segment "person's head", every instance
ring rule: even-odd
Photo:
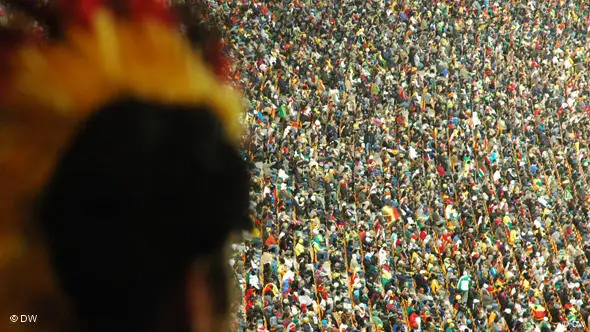
[[[207,322],[208,317],[221,318],[229,310],[226,264],[228,258],[224,252],[224,243],[232,231],[247,228],[249,176],[244,162],[236,151],[227,141],[221,125],[212,113],[204,107],[168,106],[130,99],[117,101],[98,110],[81,128],[63,154],[39,201],[37,220],[46,240],[55,272],[77,315],[93,331],[132,331],[136,329],[147,331],[159,325],[169,329],[171,322],[186,330],[192,323],[191,312],[197,315],[196,323],[208,327],[205,331],[213,331],[213,321]]]
[[[0,204],[0,237],[9,239],[16,250],[3,250],[7,254],[0,257],[0,314],[6,310],[39,313],[39,325],[31,327],[11,325],[12,330],[32,328],[47,331],[199,331],[204,332],[229,330],[230,293],[227,245],[232,235],[248,228],[250,174],[238,151],[239,130],[235,126],[239,108],[237,98],[215,75],[216,67],[192,52],[191,46],[167,19],[166,9],[127,8],[139,17],[132,20],[107,8],[106,17],[97,13],[104,8],[90,8],[90,17],[63,17],[55,31],[89,33],[75,42],[67,33],[51,35],[51,43],[23,43],[5,38],[5,31],[0,31],[1,50],[27,50],[5,54],[11,67],[0,75],[0,84],[8,93],[0,95],[1,132],[7,135],[0,143],[0,179],[3,184],[3,200]],[[43,59],[50,67],[23,66],[22,54]],[[105,45],[116,46],[113,53],[106,53]],[[96,24],[99,16],[103,19],[100,30]],[[114,32],[108,38],[102,33],[107,30]],[[82,4],[73,0],[72,8]]]

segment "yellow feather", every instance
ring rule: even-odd
[[[86,118],[90,113],[111,100],[124,95],[128,95],[165,103],[209,106],[223,123],[228,134],[234,143],[239,143],[240,133],[239,114],[242,108],[239,95],[220,81],[205,63],[202,54],[193,52],[191,47],[179,33],[169,26],[150,20],[132,23],[116,21],[108,11],[101,11],[96,15],[90,31],[73,28],[67,32],[68,41],[53,45],[28,45],[16,53],[17,69],[10,96],[3,104],[23,113],[32,112],[42,116],[61,116],[80,119]]]
[[[93,26],[95,31],[99,50],[99,54],[102,58],[105,67],[104,70],[108,73],[114,73],[112,74],[120,73],[122,68],[121,66],[119,53],[119,41],[114,20],[111,14],[105,11],[100,11],[96,14]]]

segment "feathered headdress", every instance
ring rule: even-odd
[[[160,103],[205,107],[213,112],[221,122],[230,141],[237,144],[240,137],[239,113],[241,106],[240,97],[225,84],[218,74],[224,72],[224,64],[218,43],[196,48],[180,33],[181,29],[166,1],[150,0],[111,1],[91,0],[63,0],[53,6],[44,2],[19,0],[10,2],[9,10],[14,9],[33,17],[37,21],[27,26],[10,26],[0,28],[0,279],[12,278],[13,283],[0,282],[0,302],[1,309],[3,323],[9,323],[8,314],[20,314],[19,310],[31,308],[30,299],[22,292],[37,292],[52,297],[55,283],[46,272],[47,263],[42,250],[32,243],[27,243],[24,226],[32,208],[31,203],[46,183],[64,147],[80,123],[104,105],[119,98],[128,97]]]

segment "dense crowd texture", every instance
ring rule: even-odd
[[[217,1],[210,3],[220,13],[229,54],[235,62],[233,78],[247,95],[248,156],[253,166],[253,207],[257,230],[245,244],[235,245],[232,263],[242,288],[238,331],[582,331],[589,323],[590,194],[588,189],[590,128],[589,85],[590,8],[587,2],[572,0],[530,1],[478,1],[301,0]]]

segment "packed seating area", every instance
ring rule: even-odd
[[[247,157],[251,162],[254,182],[252,207],[257,229],[245,243],[235,245],[232,263],[243,292],[235,327],[240,331],[582,331],[589,326],[590,254],[590,193],[588,188],[590,129],[589,78],[590,8],[587,2],[571,0],[533,1],[350,0],[240,1],[216,0],[209,3],[224,29],[226,47],[235,64],[232,78],[247,96]]]
[[[236,331],[492,331],[588,331],[590,327],[590,89],[590,2],[577,0],[203,0],[209,7],[209,20],[222,27],[226,50],[233,61],[231,81],[246,94],[244,157],[252,164],[252,214],[256,228],[243,242],[234,244],[231,264],[240,287],[235,305]],[[0,26],[6,23],[6,11],[0,6]]]
[[[583,101],[588,92],[585,8],[576,8],[569,3],[546,3],[546,9],[493,4],[488,8],[439,2],[429,14],[426,3],[407,3],[406,8],[385,3],[343,3],[340,8],[329,2],[312,5],[308,3],[229,4],[233,56],[240,59],[238,76],[250,99],[250,156],[255,166],[260,201],[256,202],[256,215],[261,232],[244,249],[244,265],[237,263],[245,284],[246,325],[259,323],[268,329],[319,327],[372,327],[388,330],[438,327],[482,330],[529,330],[535,325],[561,325],[581,329],[588,316],[586,282],[587,230],[588,108]]]
[[[222,27],[225,49],[233,61],[230,79],[246,96],[244,157],[251,163],[254,231],[242,242],[234,243],[231,263],[239,287],[234,328],[239,332],[262,331],[446,331],[590,331],[590,63],[590,1],[579,0],[203,0],[209,7],[209,20]],[[0,26],[6,23],[6,11],[0,6]]]

